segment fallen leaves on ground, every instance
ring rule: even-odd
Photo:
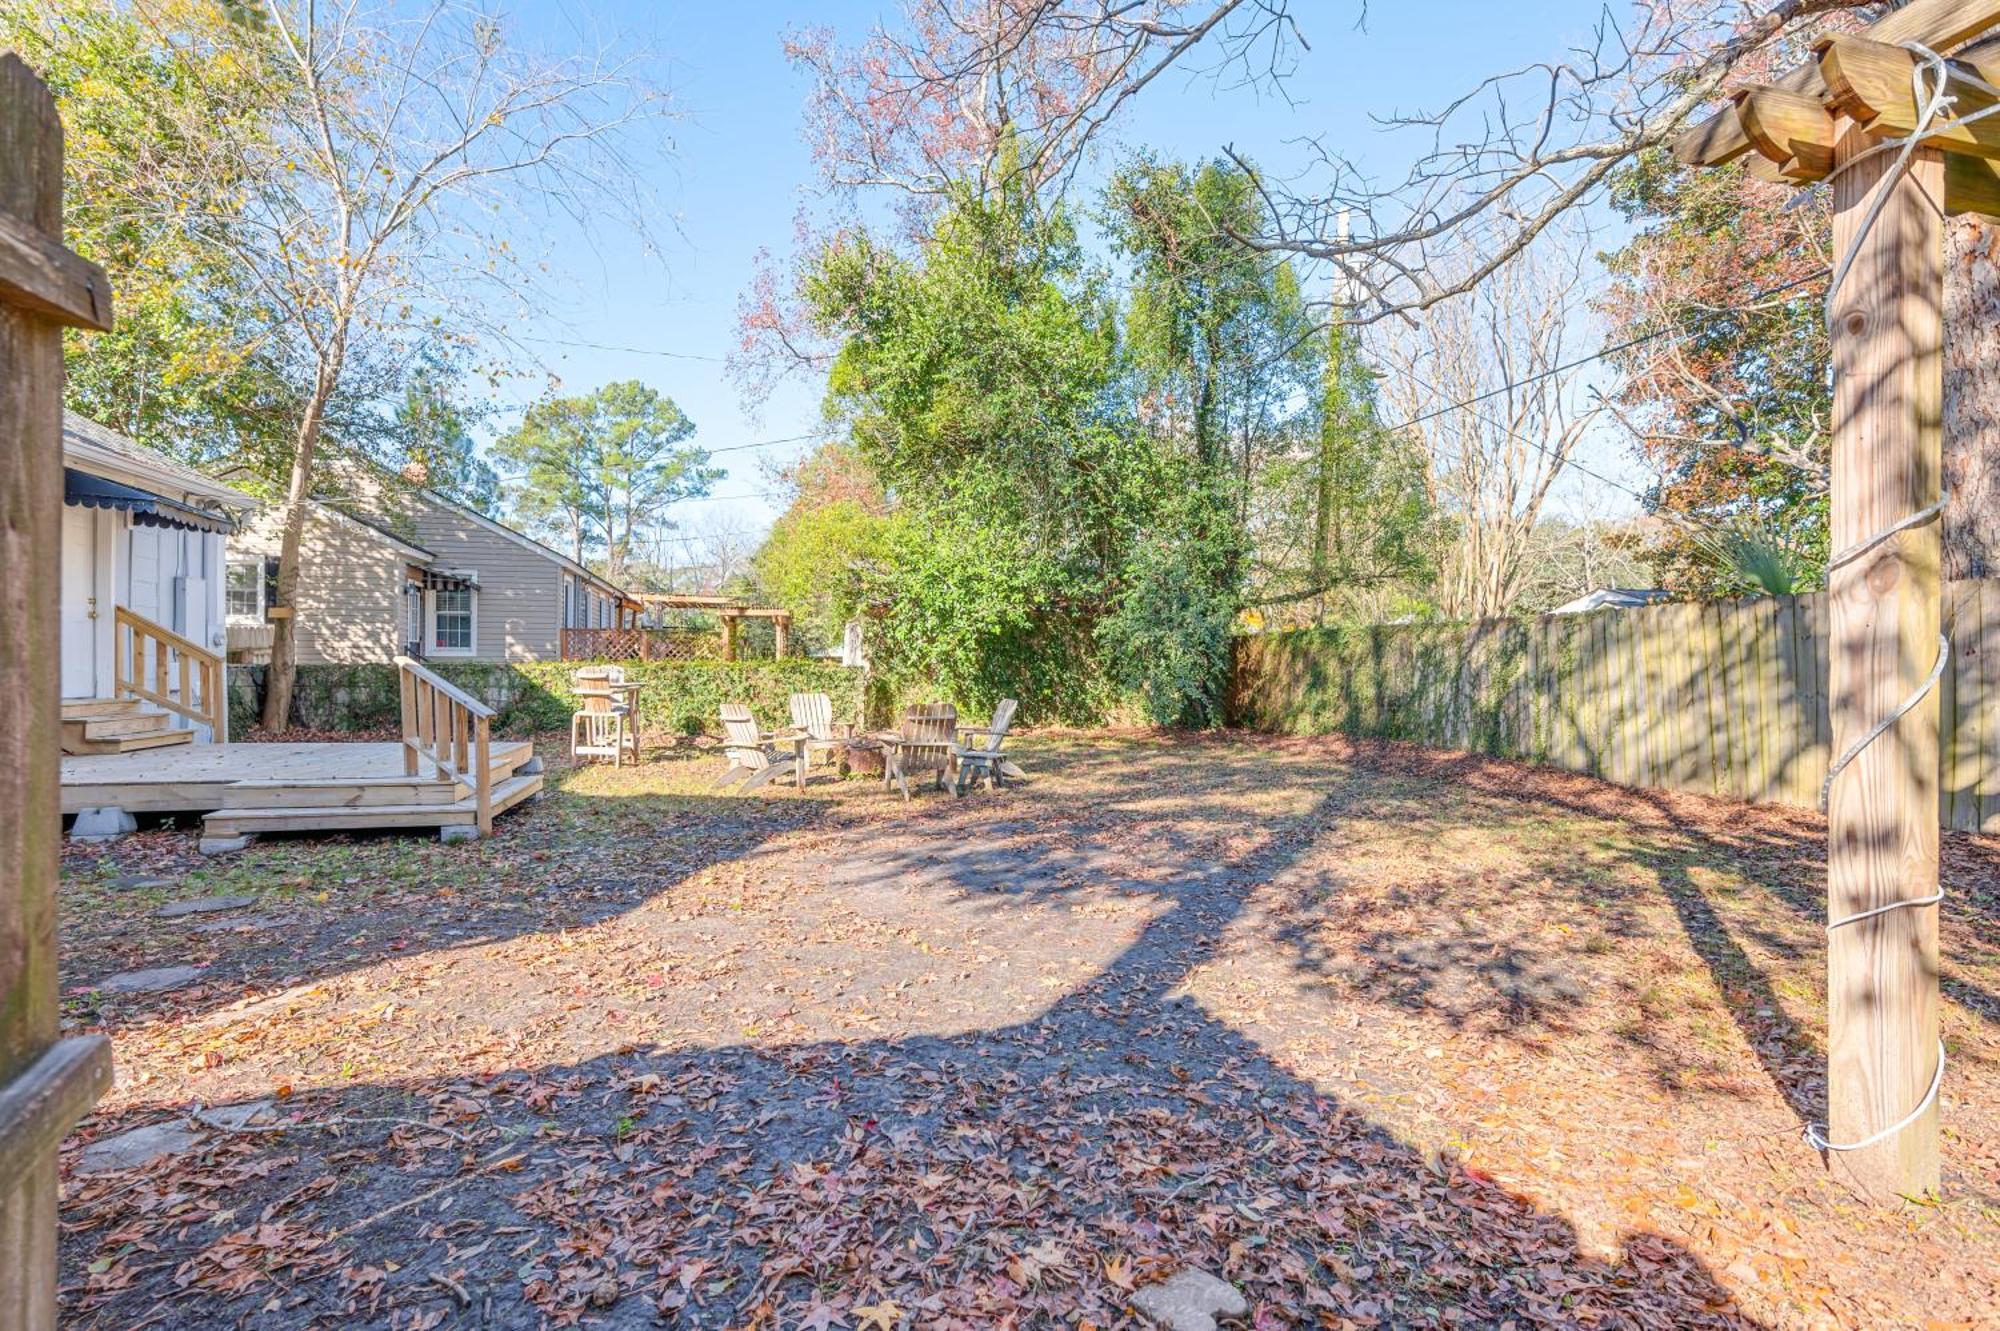
[[[1242,1288],[1254,1327],[1976,1325],[2000,1296],[2000,1171],[1994,1156],[2000,845],[1948,837],[1946,1198],[1937,1206],[1871,1210],[1840,1190],[1796,1139],[1821,1101],[1820,823],[1811,815],[1620,790],[1581,778],[1383,744],[1107,734],[1046,737],[1021,745],[1031,786],[906,806],[862,780],[739,799],[701,794],[714,759],[558,772],[555,793],[503,819],[493,840],[451,847],[407,836],[280,840],[220,862],[195,855],[189,830],[159,830],[66,857],[63,972],[69,1026],[113,1035],[120,1081],[66,1150],[62,1299],[66,1325],[396,1328],[676,1324],[696,1328],[1130,1327],[1132,1292],[1190,1266]],[[89,1140],[208,1107],[269,1101],[267,1117],[134,1170],[77,1173],[74,1152]],[[204,966],[198,984],[161,995],[109,995],[96,983],[111,972],[173,962]],[[215,918],[158,920],[165,899],[251,893],[257,905]],[[165,888],[113,886],[137,872],[171,879]]]

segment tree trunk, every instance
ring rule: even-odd
[[[2000,227],[1970,215],[1951,220],[1946,229],[1945,339],[1943,380],[1944,480],[1951,493],[1943,517],[1943,575],[1947,581],[2000,576]]]
[[[294,611],[303,530],[311,501],[314,463],[326,407],[338,382],[345,342],[336,341],[328,358],[323,361],[296,436],[287,488],[276,591],[278,605]],[[274,733],[288,729],[297,665],[295,611],[272,620],[273,633],[262,714],[263,728]]]

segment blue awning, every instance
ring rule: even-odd
[[[65,468],[65,504],[129,512],[136,524],[184,530],[226,533],[234,530],[234,524],[226,517],[198,509],[176,500],[72,468]]]

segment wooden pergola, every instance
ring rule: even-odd
[[[1798,184],[1828,180],[1832,189],[1834,267],[1827,319],[1832,363],[1830,710],[1835,761],[1828,783],[1828,1117],[1808,1136],[1853,1183],[1877,1198],[1931,1194],[1939,1189],[1938,1102],[1944,1067],[1938,1005],[1939,681],[1946,657],[1940,595],[1944,215],[2000,212],[2000,115],[1981,115],[2000,100],[2000,39],[1980,40],[2000,22],[2000,0],[1915,0],[1860,32],[1819,42],[1814,60],[1765,85],[1736,90],[1730,106],[1682,135],[1673,150],[1688,165],[1710,167],[1739,160],[1759,179]]]
[[[788,652],[791,612],[779,608],[754,606],[738,598],[716,595],[691,595],[642,593],[633,598],[647,609],[673,609],[706,611],[717,616],[722,625],[724,660],[737,660],[740,625],[745,620],[763,619],[772,621],[774,628],[774,657],[782,660]]]

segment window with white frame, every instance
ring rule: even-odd
[[[262,561],[230,561],[226,569],[225,597],[227,620],[232,623],[246,624],[261,624],[265,617],[265,571]]]
[[[432,592],[431,626],[429,649],[433,655],[469,655],[474,651],[475,635],[476,590],[468,586],[438,588]]]

